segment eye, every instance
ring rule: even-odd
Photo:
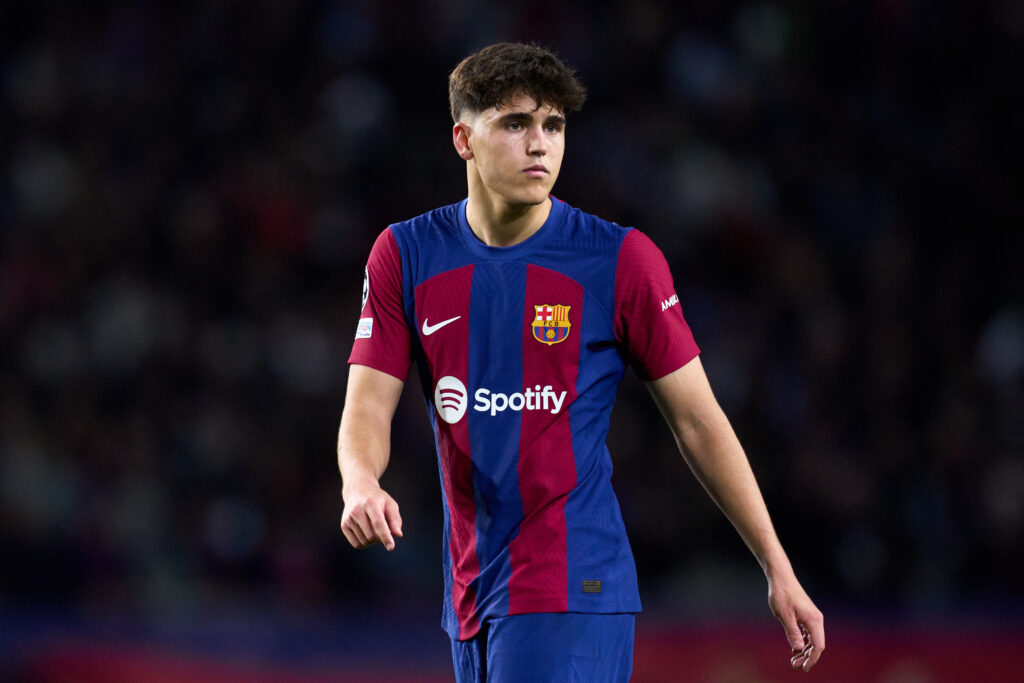
[[[522,129],[522,124],[518,121],[512,120],[507,123],[507,129],[511,131],[518,131]]]

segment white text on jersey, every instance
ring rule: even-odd
[[[542,386],[537,385],[533,388],[527,388],[521,393],[517,392],[509,395],[497,392],[492,392],[485,388],[477,389],[474,395],[476,402],[473,407],[476,412],[489,412],[492,417],[508,408],[515,411],[530,410],[547,410],[553,414],[558,413],[562,408],[567,392],[563,390],[557,395],[551,385]]]
[[[679,301],[677,294],[673,294],[670,298],[662,302],[662,312],[673,306],[678,305]]]

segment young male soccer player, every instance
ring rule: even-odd
[[[487,47],[459,63],[449,81],[454,147],[466,164],[469,198],[383,230],[370,254],[339,437],[338,455],[343,484],[342,532],[355,548],[381,543],[390,551],[403,531],[398,505],[377,483],[389,460],[391,419],[413,360],[417,361],[436,442],[444,507],[444,627],[450,636],[457,681],[627,681],[631,674],[634,616],[640,609],[634,562],[610,479],[612,465],[605,443],[614,396],[627,363],[645,380],[692,470],[756,556],[768,579],[770,607],[787,632],[793,667],[811,670],[825,647],[822,616],[798,582],[777,537],[742,448],[711,392],[663,255],[643,233],[591,216],[549,195],[560,170],[565,144],[566,112],[579,110],[586,95],[572,72],[551,53],[537,46],[503,43]]]

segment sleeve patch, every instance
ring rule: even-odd
[[[385,372],[406,382],[412,360],[411,334],[404,308],[402,257],[390,226],[381,232],[371,250],[364,273],[362,309],[348,362],[367,366]]]
[[[642,380],[657,379],[681,367],[700,353],[682,313],[680,302],[667,261],[662,253],[646,235],[633,229],[626,236],[620,248],[616,270],[615,301],[615,326],[616,338],[623,346],[628,361]]]
[[[357,339],[367,339],[372,337],[373,318],[360,318],[355,337]]]

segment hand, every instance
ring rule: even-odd
[[[395,537],[402,537],[402,521],[397,502],[374,481],[360,486],[347,487],[342,491],[345,503],[340,526],[345,537],[354,548],[364,548],[380,542],[389,552],[395,548]]]
[[[786,578],[770,580],[769,587],[769,602],[772,612],[780,622],[785,630],[792,651],[791,664],[792,668],[808,672],[817,662],[825,648],[825,638],[822,614],[813,603],[790,571]]]

